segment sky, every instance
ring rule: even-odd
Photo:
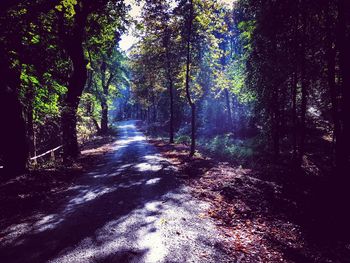
[[[121,50],[122,50],[127,52],[129,48],[131,48],[132,45],[137,42],[137,38],[132,35],[133,28],[132,27],[129,31],[121,36],[121,40],[119,43]],[[131,17],[133,17],[135,19],[139,18],[141,14],[142,5],[137,5],[135,2],[135,0],[126,0],[125,3],[131,5],[131,9],[129,13]],[[219,0],[224,3],[225,3],[230,6],[232,5],[232,3],[236,0]]]
[[[121,41],[119,43],[121,50],[126,51],[135,43],[137,42],[137,38],[132,35],[132,32],[133,28],[131,28],[127,33],[122,35],[121,37]],[[141,13],[142,6],[141,5],[137,5],[134,0],[126,0],[125,3],[131,5],[131,11],[130,9],[129,14],[132,18],[136,19],[140,17]]]

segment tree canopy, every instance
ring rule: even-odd
[[[32,1],[2,1],[1,6],[0,26],[1,78],[1,117],[6,128],[2,129],[2,138],[1,158],[8,170],[25,169],[28,160],[39,152],[63,144],[64,161],[73,161],[79,154],[79,144],[94,133],[107,134],[111,120],[134,118],[146,120],[158,135],[167,137],[170,143],[182,141],[190,144],[190,156],[195,155],[197,147],[214,147],[214,140],[225,145],[223,152],[235,154],[235,146],[226,145],[229,141],[234,145],[241,142],[246,153],[268,154],[276,163],[288,156],[295,167],[300,167],[317,153],[312,149],[326,139],[330,145],[324,153],[328,158],[328,165],[340,171],[347,165],[349,157],[349,120],[348,63],[349,25],[348,2],[343,0],[301,1],[270,1],[240,0],[228,5],[226,1],[207,0],[203,1],[192,0],[162,1],[154,0],[138,1],[141,8],[140,18],[135,20],[127,14],[131,7],[123,1],[36,0]],[[136,43],[126,52],[121,50],[118,45],[122,35],[135,23]],[[55,131],[54,136],[47,136]]]

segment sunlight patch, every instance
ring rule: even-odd
[[[127,139],[123,139],[119,140],[117,144],[118,146],[121,145],[125,145],[129,144],[133,142],[142,141],[146,140],[145,136],[137,135],[139,136],[134,136]]]
[[[82,191],[81,195],[78,196],[72,199],[71,200],[64,211],[66,212],[71,210],[77,205],[83,204],[83,203],[91,201],[105,194],[112,192],[116,188],[107,188],[103,189],[97,188],[99,189],[95,189],[92,191]]]
[[[157,184],[159,181],[160,183],[161,178],[155,178],[148,180],[146,183],[146,185],[150,185]]]
[[[0,239],[2,244],[10,243],[14,241],[24,234],[30,231],[31,229],[30,224],[28,223],[19,223],[21,224],[12,225],[2,232],[1,233],[1,239]]]
[[[168,161],[166,159],[158,154],[155,155],[147,155],[143,157],[146,160],[152,162]]]
[[[63,221],[63,219],[58,217],[58,215],[56,214],[51,214],[53,215],[48,215],[43,217],[40,221],[38,221],[35,225],[37,228],[37,232],[42,232],[47,230],[54,229],[57,225]]]
[[[119,128],[124,129],[131,129],[129,128],[133,129],[136,128],[134,124],[125,124],[123,125],[118,125]]]
[[[145,261],[143,262],[162,262],[167,255],[168,252],[165,246],[162,241],[163,241],[163,237],[159,231],[154,231],[156,232],[149,232],[142,235],[139,242],[138,241],[139,246],[148,250],[148,252],[145,256]]]
[[[146,163],[141,163],[136,165],[135,167],[138,171],[142,172],[149,171],[156,172],[161,170],[162,169],[162,165],[156,164],[147,163],[145,162]]]

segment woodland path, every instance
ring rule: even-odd
[[[176,178],[176,168],[160,155],[155,147],[149,144],[144,136],[136,127],[136,121],[119,122],[119,136],[114,145],[114,151],[105,156],[105,161],[94,170],[77,178],[75,184],[50,205],[43,204],[41,211],[35,211],[29,218],[22,218],[0,231],[0,262],[12,263],[43,262],[168,262],[231,262],[221,248],[222,241],[213,222],[204,215],[208,204],[193,198],[188,191]]]

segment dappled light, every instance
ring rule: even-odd
[[[154,147],[147,143],[141,133],[137,131],[133,121],[120,124],[121,138],[114,143],[114,154],[109,156],[110,165],[99,167],[80,178],[75,184],[62,192],[62,200],[51,208],[22,219],[20,223],[14,224],[1,231],[2,241],[0,252],[7,259],[11,258],[17,250],[25,250],[30,252],[37,261],[47,260],[51,262],[87,262],[116,256],[123,252],[127,254],[127,258],[144,262],[155,262],[195,257],[199,251],[194,251],[189,248],[179,249],[183,246],[192,242],[201,247],[200,250],[211,251],[210,244],[201,243],[209,237],[214,230],[212,226],[192,218],[197,216],[205,206],[198,205],[197,201],[193,200],[176,181],[171,163],[161,156]],[[31,246],[37,242],[45,242],[44,250],[40,247]],[[67,242],[62,242],[74,232],[74,238]],[[24,255],[17,258],[24,261],[28,258]],[[121,162],[124,164],[113,167],[115,162]],[[49,241],[54,234],[56,242]],[[178,236],[182,240],[173,239],[174,235]],[[125,148],[118,148],[122,144]]]
[[[350,194],[350,0],[295,1],[254,0],[0,0],[0,263],[110,263],[324,263],[350,262],[350,215],[347,210]]]

